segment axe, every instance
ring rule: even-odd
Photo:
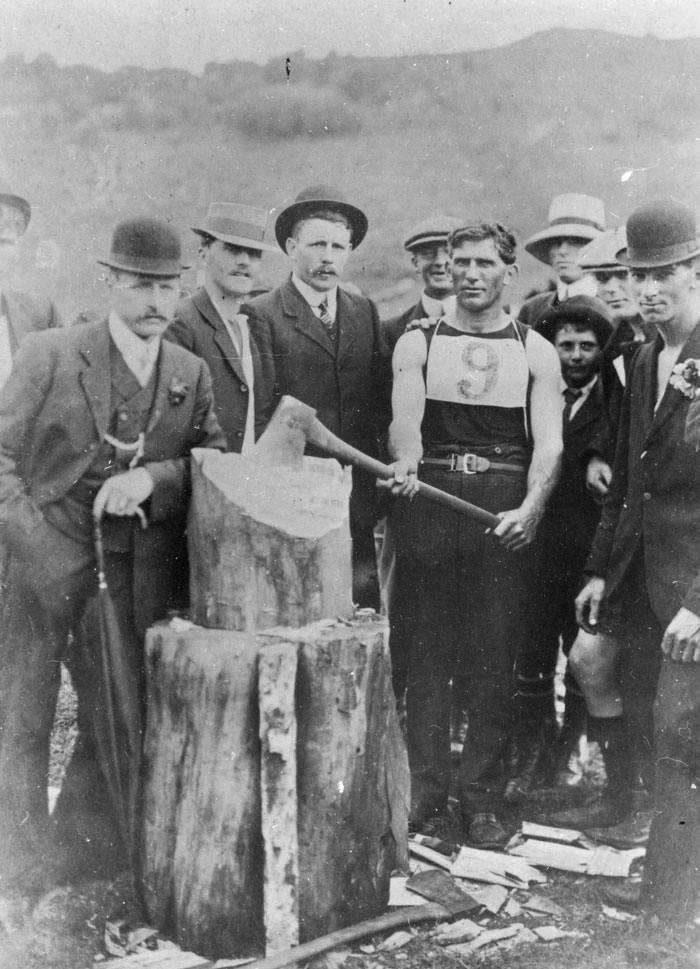
[[[315,410],[292,396],[285,395],[281,399],[267,427],[250,453],[250,459],[268,465],[282,466],[300,469],[306,444],[310,443],[334,457],[344,464],[351,464],[383,480],[393,478],[393,471],[389,466],[369,456],[348,444],[332,433],[317,419]],[[499,524],[498,517],[482,508],[419,480],[419,495],[493,528]]]

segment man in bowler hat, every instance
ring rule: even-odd
[[[278,214],[275,225],[276,239],[292,264],[292,275],[283,285],[243,306],[266,369],[272,376],[275,400],[287,393],[314,407],[321,422],[344,441],[376,457],[388,417],[388,352],[381,335],[377,309],[369,299],[342,289],[340,282],[349,256],[360,244],[368,228],[366,215],[334,188],[313,186],[304,190]],[[358,606],[379,609],[379,593],[373,529],[379,512],[374,478],[354,468],[350,505],[350,523],[353,563],[353,600]]]
[[[235,203],[212,203],[202,223],[191,228],[200,238],[199,260],[203,271],[203,286],[179,302],[174,320],[165,336],[204,359],[211,372],[216,414],[227,440],[228,451],[239,452],[249,449],[263,430],[272,413],[272,380],[262,372],[263,363],[256,345],[250,338],[247,316],[241,312],[241,305],[254,289],[263,251],[278,251],[263,239],[268,214],[262,209]]]
[[[101,516],[107,577],[121,634],[120,661],[142,690],[142,646],[145,629],[179,604],[186,577],[185,523],[189,486],[189,454],[192,447],[225,447],[213,409],[210,375],[204,361],[161,338],[177,307],[181,268],[180,236],[166,223],[150,218],[132,218],[115,227],[110,252],[99,261],[107,269],[111,308],[108,318],[63,331],[29,335],[19,349],[11,375],[0,397],[0,524],[11,555],[1,671],[10,695],[0,750],[0,824],[5,876],[42,877],[49,830],[47,783],[49,740],[58,688],[60,662],[65,656],[69,633],[76,639],[69,662],[78,697],[79,737],[56,809],[66,856],[95,867],[88,854],[96,838],[98,821],[72,824],[72,808],[110,809],[95,764],[94,740],[102,723],[95,655],[99,638],[92,604],[97,588],[92,519]]]
[[[578,621],[589,631],[604,631],[622,641],[621,664],[624,712],[632,744],[653,745],[656,770],[654,811],[640,902],[667,920],[694,920],[700,913],[700,547],[700,405],[696,396],[700,363],[700,245],[693,211],[672,199],[640,205],[627,220],[627,245],[617,258],[630,269],[634,292],[644,321],[657,327],[657,338],[639,349],[631,362],[622,410],[611,485],[587,565],[588,581],[576,599]],[[640,900],[636,887],[624,884],[609,890],[617,903]]]

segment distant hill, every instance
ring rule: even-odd
[[[700,41],[626,37],[599,31],[554,30],[497,49],[446,56],[363,58],[331,54],[317,61],[292,52],[288,63],[280,57],[263,66],[241,61],[207,65],[201,77],[182,71],[127,67],[109,74],[86,66],[59,67],[45,54],[28,63],[16,55],[0,63],[0,172],[29,197],[35,207],[23,268],[25,284],[43,292],[53,292],[68,316],[105,303],[94,258],[107,247],[112,225],[126,213],[149,212],[172,219],[183,231],[191,260],[195,259],[196,239],[186,228],[202,216],[210,200],[236,200],[273,208],[316,181],[338,185],[369,214],[370,233],[352,260],[350,278],[368,294],[380,294],[410,273],[399,241],[406,227],[434,210],[469,217],[496,217],[512,226],[521,240],[545,224],[550,197],[564,191],[582,191],[603,197],[613,226],[647,196],[670,193],[700,207],[700,154],[699,143]],[[524,253],[517,296],[547,278],[546,270]],[[270,284],[286,273],[284,257],[271,255],[263,262]],[[397,305],[411,300],[411,293],[399,285]]]

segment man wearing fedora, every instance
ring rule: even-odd
[[[203,223],[191,228],[200,238],[199,260],[203,271],[203,285],[192,295],[179,301],[174,320],[165,336],[205,360],[211,372],[216,415],[227,440],[228,451],[239,452],[249,449],[263,430],[272,412],[272,379],[261,372],[263,365],[271,361],[261,359],[257,346],[250,338],[247,318],[240,310],[242,302],[253,291],[263,251],[278,251],[263,239],[268,214],[262,209],[234,203],[212,203]]]
[[[603,202],[595,197],[581,194],[569,193],[555,197],[549,208],[548,227],[536,233],[525,242],[524,248],[539,261],[551,267],[556,276],[556,287],[546,292],[537,294],[524,302],[517,316],[521,322],[536,328],[547,310],[563,300],[578,295],[596,296],[595,282],[581,270],[576,259],[581,248],[604,231],[605,216]]]
[[[672,199],[640,205],[627,220],[627,245],[617,256],[629,269],[642,318],[659,331],[655,340],[640,347],[629,366],[611,485],[587,565],[588,581],[576,599],[578,621],[589,631],[605,631],[622,641],[621,662],[624,714],[631,731],[631,743],[652,745],[652,706],[654,702],[653,746],[656,769],[654,812],[640,902],[667,920],[692,920],[700,914],[700,547],[700,404],[697,393],[700,358],[700,246],[693,211]],[[639,900],[634,887],[625,884],[611,892],[617,902]]]
[[[560,358],[563,419],[563,451],[560,477],[550,496],[533,545],[535,579],[533,583],[528,628],[516,666],[519,703],[519,729],[513,757],[515,772],[506,789],[506,800],[519,801],[538,782],[573,783],[566,766],[585,727],[586,706],[577,684],[567,670],[565,714],[561,729],[557,734],[554,683],[560,639],[564,654],[568,655],[578,633],[573,601],[580,587],[580,578],[600,515],[600,505],[586,488],[583,454],[607,421],[599,371],[600,352],[613,331],[605,310],[593,297],[574,296],[547,310],[540,324],[539,333],[553,344]]]
[[[112,791],[98,773],[95,754],[106,724],[96,657],[100,639],[93,605],[97,584],[92,519],[101,517],[107,577],[119,631],[120,688],[136,683],[134,704],[143,706],[142,642],[146,628],[181,603],[186,581],[185,525],[189,486],[190,448],[226,446],[213,410],[210,376],[203,361],[162,338],[178,304],[181,267],[180,237],[167,223],[149,218],[132,218],[116,226],[110,252],[99,261],[107,268],[111,309],[107,318],[62,331],[32,334],[20,346],[13,371],[0,397],[0,524],[11,555],[2,672],[10,697],[0,750],[0,824],[5,878],[20,872],[40,879],[50,867],[43,859],[49,833],[47,795],[49,740],[58,689],[60,661],[65,658],[69,633],[76,639],[68,661],[78,696],[79,737],[56,809],[59,835],[70,858],[77,862],[98,842],[105,843]],[[138,771],[124,753],[123,780],[130,790],[137,790]],[[132,817],[131,844],[122,847],[121,860],[129,860],[135,834]]]
[[[287,393],[314,407],[321,423],[346,442],[376,457],[388,418],[388,352],[382,337],[376,306],[366,297],[344,290],[340,284],[349,255],[359,246],[369,227],[364,213],[333,188],[313,185],[300,193],[293,204],[286,206],[276,218],[275,232],[278,243],[292,263],[292,275],[283,285],[243,306],[267,373],[271,375],[275,401]],[[379,592],[373,530],[378,517],[378,501],[373,477],[353,468],[353,486],[350,501],[350,523],[353,563],[353,600],[358,606],[379,609]]]
[[[14,193],[8,185],[0,183],[0,388],[5,382],[10,373],[12,359],[21,341],[30,332],[60,326],[61,322],[53,303],[48,300],[38,298],[11,288],[12,275],[16,264],[19,245],[30,221],[32,207],[26,199]]]
[[[383,335],[391,353],[398,339],[411,321],[426,318],[436,318],[454,311],[455,298],[453,288],[447,240],[450,233],[461,225],[461,221],[451,216],[436,215],[422,221],[410,229],[403,241],[403,247],[410,255],[413,267],[421,281],[423,287],[417,303],[403,313],[382,323]]]

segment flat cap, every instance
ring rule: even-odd
[[[450,233],[463,225],[463,221],[451,216],[437,215],[421,221],[410,229],[403,241],[404,250],[411,251],[417,247],[437,243],[445,243]]]

